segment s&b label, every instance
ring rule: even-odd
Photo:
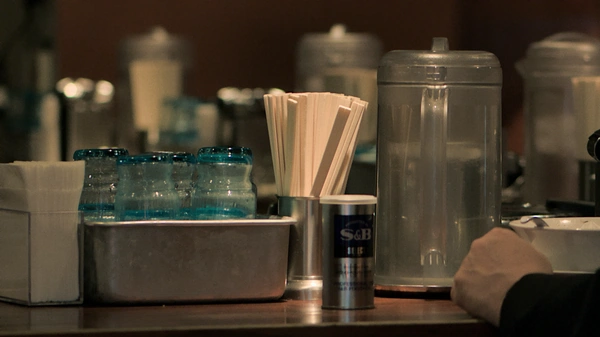
[[[334,258],[348,258],[373,257],[373,215],[336,215],[334,217],[334,235],[335,239]]]

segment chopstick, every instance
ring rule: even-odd
[[[321,196],[344,191],[354,154],[360,121],[368,103],[356,97],[324,92],[317,93],[289,93],[276,95],[270,94],[264,95],[265,107],[272,157],[278,196]]]
[[[340,139],[342,139],[345,127],[352,110],[346,107],[340,106],[338,110],[332,131],[329,138],[315,178],[314,183],[310,195],[313,196],[320,196],[328,176],[330,174],[331,166],[340,145]]]
[[[348,131],[353,133],[349,140],[341,168],[341,172],[337,176],[335,186],[330,193],[333,194],[341,194],[345,191],[352,161],[356,150],[359,128],[365,110],[367,109],[368,103],[362,104],[357,102],[353,102],[351,107],[353,118],[353,124]]]

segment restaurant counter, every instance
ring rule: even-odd
[[[375,309],[359,310],[321,310],[320,301],[283,301],[263,303],[236,303],[136,306],[60,306],[30,307],[0,302],[0,336],[14,335],[25,336],[230,336],[376,336],[498,336],[497,329],[481,320],[472,317],[448,299],[396,298],[375,297]]]

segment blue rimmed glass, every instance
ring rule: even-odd
[[[120,157],[117,161],[117,166],[120,182],[115,199],[115,210],[116,220],[121,221],[148,220],[168,220],[177,219],[180,206],[180,201],[172,178],[173,166],[173,155],[169,153],[147,153],[137,155]]]
[[[123,148],[94,148],[90,149],[80,149],[75,151],[73,155],[74,160],[85,160],[85,174],[81,197],[80,196],[79,210],[83,212],[85,221],[114,221],[115,217],[114,208],[115,197],[117,186],[119,179],[116,164],[117,158],[128,155],[128,150]]]
[[[192,198],[192,206],[195,210],[197,219],[208,219],[212,220],[242,218],[252,218],[256,216],[257,195],[256,187],[252,180],[252,152],[249,148],[241,147],[206,147],[199,149],[197,156],[197,177]]]

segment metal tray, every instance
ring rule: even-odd
[[[274,217],[276,218],[211,221],[153,221],[97,222],[84,223],[84,303],[120,303],[124,304],[239,301],[263,301],[279,299],[283,294],[286,282],[290,226],[295,223],[295,219],[288,217]]]

